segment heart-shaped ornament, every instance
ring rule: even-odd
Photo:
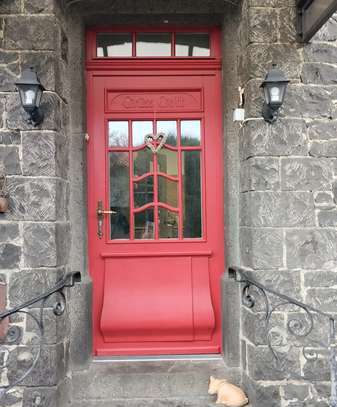
[[[157,154],[166,142],[167,138],[166,134],[162,132],[161,132],[157,134],[147,134],[144,139],[144,141],[147,147],[150,148],[153,153]],[[159,144],[155,143],[159,142]]]

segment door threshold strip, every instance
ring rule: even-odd
[[[114,356],[110,357],[104,356],[98,356],[93,358],[93,363],[120,362],[130,362],[165,361],[210,361],[214,360],[215,361],[222,360],[223,356],[220,354],[207,354],[203,355],[170,355],[148,356]]]

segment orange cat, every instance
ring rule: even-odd
[[[225,380],[216,379],[211,375],[210,380],[208,393],[212,395],[217,394],[217,399],[216,404],[223,404],[229,407],[241,407],[246,405],[249,401],[244,392],[238,387],[230,383]]]

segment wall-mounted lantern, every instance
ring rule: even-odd
[[[273,64],[273,68],[268,72],[264,81],[261,85],[262,89],[263,87],[265,101],[263,106],[262,113],[263,118],[268,122],[271,123],[275,122],[278,116],[278,112],[284,101],[287,86],[289,82],[282,71],[276,68],[276,64]]]
[[[39,125],[43,120],[44,116],[39,108],[43,92],[45,89],[40,82],[36,73],[33,67],[24,70],[21,77],[15,84],[18,88],[22,106],[29,115],[29,122],[35,126]]]

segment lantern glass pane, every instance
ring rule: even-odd
[[[280,103],[283,103],[285,96],[287,85],[288,84],[281,84],[279,85],[280,89]]]
[[[21,85],[20,87],[20,91],[21,101],[24,108],[33,108],[36,106],[37,88],[36,86],[32,85]]]
[[[265,102],[269,105],[270,103],[270,99],[269,86],[267,83],[263,88]]]
[[[39,88],[37,92],[36,101],[36,107],[39,107],[41,102],[42,94],[43,93],[41,89]]]
[[[277,104],[281,103],[281,90],[279,85],[277,84],[276,84],[271,87],[270,88],[270,103],[273,104]]]

